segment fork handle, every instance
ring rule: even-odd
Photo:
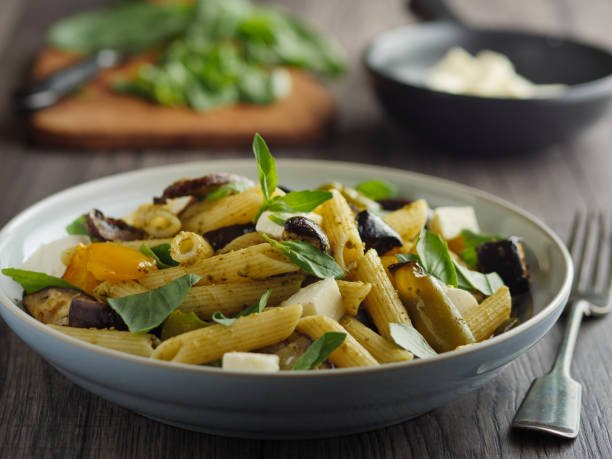
[[[565,376],[570,377],[570,369],[579,330],[583,318],[589,309],[589,303],[585,300],[578,300],[571,305],[568,319],[563,338],[559,347],[558,352],[551,372],[559,372]]]

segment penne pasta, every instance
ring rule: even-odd
[[[106,329],[94,329],[78,328],[65,326],[47,325],[52,328],[65,334],[89,343],[126,353],[146,357],[150,357],[153,352],[153,348],[159,343],[159,339],[155,336],[151,334],[133,333],[126,331],[122,331]]]
[[[178,335],[165,341],[155,349],[152,355],[153,358],[181,363],[202,364],[220,359],[226,352],[239,351],[244,352],[274,344],[286,339],[294,330],[302,313],[302,308],[300,304],[279,308],[270,308],[261,312],[238,318],[231,326],[217,324]]]
[[[339,191],[332,189],[333,197],[319,206],[316,211],[323,217],[322,227],[329,239],[332,247],[334,259],[345,271],[349,270],[349,266],[363,253],[363,244],[360,237],[355,218],[348,204],[345,199]]]
[[[183,264],[189,264],[203,258],[208,258],[214,254],[214,250],[210,244],[201,236],[193,232],[181,231],[172,239],[170,253],[172,258],[177,262]]]
[[[199,260],[189,265],[182,265],[149,273],[138,281],[148,289],[153,289],[161,286],[185,274],[192,273],[203,277],[197,285],[207,285],[223,283],[246,282],[264,279],[276,275],[298,271],[299,268],[269,244],[265,243],[239,250]]]
[[[181,222],[178,217],[163,205],[152,205],[145,209],[143,216],[142,227],[148,234],[155,238],[166,238],[174,236],[181,228]]]
[[[378,334],[353,317],[346,315],[339,323],[380,363],[387,363],[412,360],[413,354],[399,347],[394,343]]]
[[[326,316],[318,315],[313,315],[302,318],[297,325],[297,330],[309,336],[315,340],[327,332],[342,332],[347,334],[344,341],[328,358],[330,362],[339,367],[355,367],[378,366],[379,364],[375,358],[349,333],[336,321]]]
[[[143,287],[138,281],[133,280],[129,281],[105,281],[99,284],[94,290],[94,294],[98,299],[102,299],[122,297],[146,292],[147,288]]]
[[[201,319],[209,320],[214,313],[218,311],[227,316],[232,316],[238,313],[246,306],[256,303],[267,290],[271,288],[271,295],[267,303],[272,306],[277,305],[299,290],[305,276],[301,274],[291,274],[266,279],[258,281],[222,284],[194,287],[189,292],[181,304],[180,309],[186,312],[194,311]]]
[[[372,284],[359,281],[355,282],[340,280],[336,280],[337,284],[341,294],[344,308],[346,312],[352,315],[356,315],[361,304],[371,290]]]
[[[164,244],[169,244],[172,242],[172,238],[156,238],[152,239],[143,240],[123,241],[112,241],[123,246],[139,249],[143,244],[149,248]]]
[[[256,232],[252,232],[240,236],[236,238],[231,241],[217,252],[220,254],[242,249],[266,242],[260,233]]]
[[[366,297],[364,302],[368,312],[372,318],[380,334],[386,338],[390,338],[389,327],[389,323],[394,322],[411,323],[409,316],[396,291],[387,275],[379,257],[374,249],[370,249],[366,254],[358,259],[356,268],[352,276],[356,280],[371,284],[372,288],[370,292]]]
[[[507,286],[502,286],[492,295],[488,297],[475,307],[466,310],[459,309],[460,312],[473,334],[476,341],[481,341],[490,337],[499,326],[510,317],[512,302],[510,292]]]
[[[400,209],[392,212],[383,217],[383,220],[399,233],[404,241],[409,241],[417,237],[427,222],[428,206],[425,200],[420,199],[409,204]]]

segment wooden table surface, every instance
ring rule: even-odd
[[[563,328],[558,323],[541,342],[505,369],[499,377],[481,389],[418,418],[390,428],[346,437],[304,441],[257,441],[233,439],[190,432],[151,421],[93,395],[68,381],[24,344],[0,321],[0,457],[217,457],[228,458],[427,457],[612,457],[612,347],[611,320],[587,321],[581,329],[572,374],[584,385],[581,433],[574,442],[510,431],[509,424],[532,379],[548,371]],[[314,146],[273,150],[278,157],[325,158],[378,164],[440,176],[484,189],[529,210],[566,238],[574,210],[589,207],[612,209],[612,117],[610,113],[575,142],[519,158],[498,157],[493,150],[488,158],[470,158],[447,155],[421,144],[385,118],[369,90],[359,62],[360,51],[375,34],[391,27],[414,21],[402,1],[294,0],[285,3],[336,36],[350,53],[352,64],[349,76],[333,86],[339,105],[340,117],[336,132],[328,141]],[[93,179],[122,171],[188,160],[251,156],[249,151],[138,151],[102,152],[50,150],[24,142],[18,120],[9,111],[10,92],[22,81],[34,52],[43,43],[46,27],[56,19],[87,6],[109,3],[103,0],[4,0],[0,1],[0,225],[20,211],[53,192]],[[612,48],[609,26],[612,15],[612,3],[606,0],[517,0],[456,0],[451,3],[465,20],[473,24],[499,25],[569,34]]]

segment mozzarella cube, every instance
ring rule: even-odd
[[[476,232],[480,232],[479,226],[476,217],[473,207],[465,206],[467,207],[439,207],[434,210],[434,214],[428,226],[431,231],[440,235],[443,239],[448,240],[452,239],[460,235],[461,230],[466,229]]]
[[[252,353],[246,352],[228,352],[223,355],[222,362],[222,368],[228,370],[251,371],[274,372],[279,371],[279,356],[271,354]]]
[[[57,277],[62,277],[65,271],[66,267],[62,262],[62,253],[68,249],[76,246],[81,243],[84,244],[89,244],[90,240],[89,237],[78,235],[70,235],[62,238],[42,246],[35,251],[24,263],[21,267],[21,269],[40,272]]]
[[[303,308],[302,316],[319,315],[327,316],[337,321],[344,315],[345,311],[343,304],[341,295],[336,281],[332,278],[328,278],[314,283],[302,288],[289,298],[282,302],[280,306],[287,306],[300,303]]]
[[[270,220],[269,216],[273,214],[271,211],[265,211],[260,216],[256,224],[256,231],[265,234],[274,239],[281,239],[284,231],[284,226],[278,224]],[[282,218],[287,219],[296,216],[302,216],[310,219],[319,225],[322,223],[322,218],[319,214],[312,213],[275,213]]]
[[[478,307],[478,303],[475,297],[468,291],[461,289],[453,287],[448,286],[445,293],[446,293],[448,297],[461,314],[463,315],[472,310]]]

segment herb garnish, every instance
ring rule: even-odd
[[[171,267],[178,266],[179,263],[172,258],[170,254],[170,244],[166,243],[151,247],[149,247],[143,243],[140,248],[140,250],[143,254],[152,258],[156,261],[158,268],[163,269]]]
[[[126,324],[130,332],[147,332],[161,324],[169,315],[173,311],[178,308],[189,291],[202,277],[194,274],[186,274],[154,290],[128,296],[108,299],[109,305],[119,314]]]
[[[417,357],[423,359],[436,356],[437,352],[433,349],[425,339],[412,325],[405,323],[389,323],[389,328],[391,336],[396,344],[412,353]]]
[[[253,305],[246,308],[240,312],[233,318],[227,318],[224,314],[219,311],[215,312],[212,316],[213,320],[221,325],[230,326],[240,317],[247,316],[254,313],[261,313],[266,307],[270,297],[272,290],[267,288],[267,291],[263,294],[258,302]]]
[[[310,212],[324,202],[334,197],[329,191],[319,190],[314,190],[294,191],[281,196],[271,196],[276,188],[278,177],[275,165],[275,161],[269,150],[268,146],[260,135],[256,133],[253,140],[252,148],[256,159],[260,185],[264,199],[262,205],[254,217],[253,222],[256,222],[260,215],[265,211],[290,213],[293,212]]]
[[[81,235],[90,236],[89,232],[88,232],[84,215],[81,215],[68,225],[66,227],[66,232],[71,235]]]
[[[161,339],[164,340],[168,339],[174,336],[211,325],[211,324],[201,320],[193,311],[188,312],[184,312],[180,310],[174,310],[163,323],[161,334]]]
[[[505,236],[486,233],[476,233],[467,229],[461,230],[460,236],[464,246],[464,248],[460,253],[460,255],[465,262],[472,268],[476,269],[478,263],[477,250],[476,250],[479,245],[487,242],[501,240],[505,238]]]
[[[304,241],[289,240],[285,241],[277,241],[262,233],[263,238],[272,245],[282,251],[292,262],[303,270],[321,279],[330,278],[340,279],[344,277],[345,273],[332,257],[325,252]]]
[[[330,354],[334,352],[344,341],[347,335],[346,333],[338,332],[327,332],[322,335],[309,346],[306,350],[297,360],[291,370],[309,370],[326,361]]]
[[[71,284],[65,280],[57,277],[48,275],[44,273],[13,268],[6,268],[1,270],[3,274],[10,277],[17,282],[23,287],[26,294],[34,293],[48,287],[69,288],[80,290],[81,289]]]
[[[395,196],[397,192],[397,188],[393,184],[383,181],[374,179],[359,184],[354,188],[360,192],[367,197],[375,201],[377,201],[391,198]]]
[[[221,186],[214,191],[206,195],[206,201],[214,201],[222,198],[227,196],[231,194],[238,194],[252,187],[252,183],[244,181],[240,181],[238,182],[231,182]]]

